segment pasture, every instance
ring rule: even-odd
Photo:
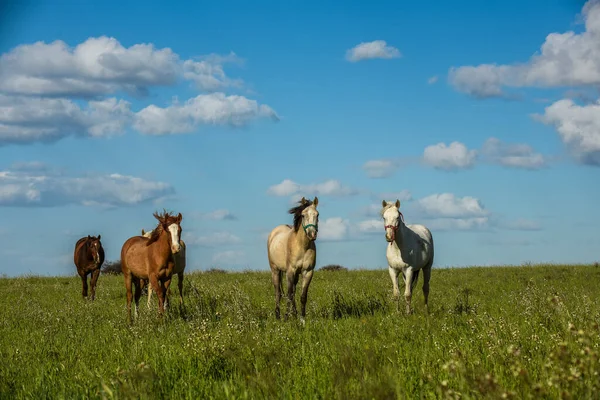
[[[162,318],[156,313],[156,296],[150,309],[141,300],[139,317],[132,325],[128,324],[123,276],[100,275],[95,301],[82,300],[80,277],[32,278],[0,278],[0,398],[20,399],[45,398],[197,398],[236,399],[276,398],[287,399],[504,398],[564,398],[587,399],[600,397],[599,329],[600,315],[600,266],[557,266],[433,269],[429,299],[430,315],[425,315],[421,276],[412,298],[414,315],[406,315],[393,300],[388,270],[335,271],[315,271],[308,299],[305,326],[297,320],[275,320],[271,272],[219,273],[188,273],[185,280],[183,309],[176,300]],[[177,287],[171,287],[171,299],[177,299]],[[282,315],[287,303],[282,299]]]

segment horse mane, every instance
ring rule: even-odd
[[[173,223],[177,220],[177,216],[175,216],[165,210],[162,211],[164,212],[160,213],[155,212],[153,215],[158,221],[156,228],[152,232],[151,236],[149,240],[145,245],[148,246],[157,241],[163,231],[163,223],[168,224]]]
[[[302,212],[307,208],[313,204],[313,200],[305,200],[305,202],[299,201],[299,205],[296,206],[289,209],[288,213],[294,215],[293,223],[293,227],[294,231],[298,231],[299,228],[302,222]]]

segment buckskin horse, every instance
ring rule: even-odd
[[[88,288],[87,277],[91,272],[91,278],[90,282],[91,290],[91,300],[95,300],[95,294],[97,282],[105,256],[104,250],[101,243],[101,234],[96,237],[88,235],[89,236],[80,238],[76,243],[74,251],[74,263],[77,269],[77,271],[82,280],[82,295],[85,299],[88,295]]]
[[[137,317],[139,305],[139,299],[141,295],[141,280],[148,279],[152,288],[158,295],[158,300],[159,315],[164,313],[165,296],[171,281],[174,264],[169,262],[171,255],[179,252],[181,248],[180,244],[182,215],[174,216],[165,211],[161,214],[156,213],[152,215],[159,221],[150,238],[139,236],[134,236],[126,240],[121,249],[121,262],[127,297],[127,311],[130,322],[131,320],[132,282],[135,287],[135,312]]]
[[[426,312],[429,312],[428,304],[429,284],[434,256],[434,245],[432,235],[429,229],[422,225],[418,224],[405,225],[400,209],[400,202],[397,198],[396,203],[388,203],[383,199],[382,204],[381,215],[384,221],[385,235],[386,240],[389,244],[386,250],[386,255],[389,267],[389,272],[393,286],[393,295],[397,302],[399,309],[399,298],[398,277],[401,271],[405,286],[404,294],[406,303],[406,314],[412,313],[411,306],[412,293],[418,279],[419,273],[422,268],[424,281],[422,287]]]
[[[288,304],[285,318],[287,319],[291,311],[295,317],[297,313],[295,299],[296,286],[301,273],[303,277],[301,301],[301,321],[304,321],[308,290],[316,262],[316,248],[315,241],[317,237],[319,213],[316,208],[319,200],[316,196],[312,202],[302,197],[298,204],[287,212],[293,215],[293,226],[287,225],[279,225],[270,232],[267,242],[268,258],[272,276],[272,281],[275,291],[275,317],[280,320],[281,277],[284,271],[287,277],[287,292]]]

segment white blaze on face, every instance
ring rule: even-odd
[[[181,247],[179,241],[178,229],[178,225],[176,224],[172,224],[168,227],[170,234],[171,232],[171,249],[173,253],[178,253]]]
[[[399,210],[395,207],[390,207],[384,212],[383,216],[386,236],[385,238],[389,240],[394,237],[394,231],[393,227],[397,228],[399,224]]]

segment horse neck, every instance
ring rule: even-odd
[[[169,236],[167,232],[163,229],[160,233],[158,239],[153,243],[150,246],[153,250],[158,256],[159,263],[164,264],[171,254],[171,247],[169,241]]]
[[[395,235],[395,242],[399,249],[401,249],[404,242],[404,238],[406,237],[406,232],[408,228],[406,226],[403,221],[399,220],[398,228]]]
[[[294,241],[303,249],[308,249],[310,244],[310,241],[303,227],[301,225],[296,232],[293,232],[294,236]]]

